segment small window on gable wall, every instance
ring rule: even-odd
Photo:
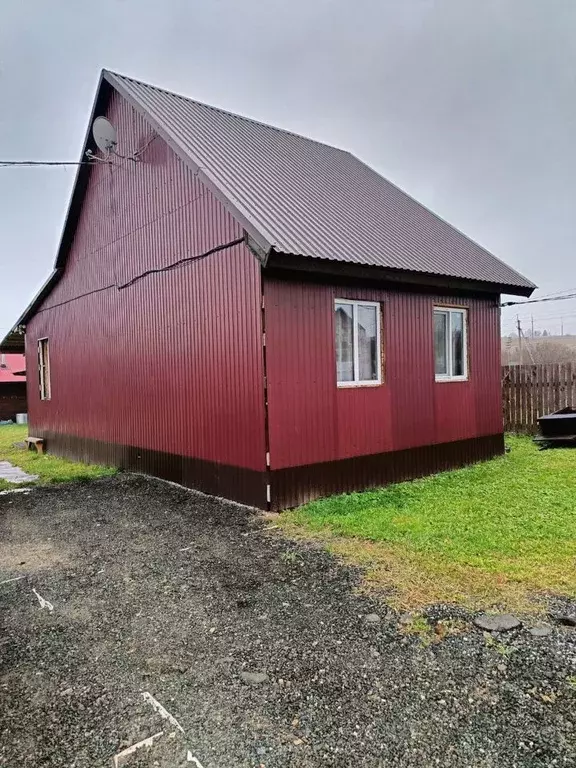
[[[336,299],[335,304],[335,330],[337,386],[372,385],[379,384],[381,380],[380,337],[380,307],[379,303]]]
[[[50,370],[49,355],[48,338],[38,340],[38,358],[39,380],[40,400],[50,400]]]
[[[467,378],[468,372],[467,347],[467,311],[463,309],[458,309],[434,307],[434,338],[435,376],[437,381],[456,380],[463,380]]]

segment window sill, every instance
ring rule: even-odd
[[[456,382],[466,382],[469,380],[468,376],[460,376],[456,377],[446,376],[436,376],[434,380],[438,383],[442,383],[447,382],[445,383]]]
[[[382,381],[368,381],[366,382],[337,382],[337,388],[342,389],[356,388],[373,387],[377,387],[382,385]]]

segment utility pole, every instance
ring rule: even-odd
[[[531,337],[534,338],[534,319],[532,314],[531,317]]]
[[[526,341],[526,343],[525,347],[528,353],[530,359],[533,365],[535,363],[534,356],[532,352],[532,344],[529,338],[525,337],[524,333],[522,331],[522,337],[524,337],[524,341]]]
[[[563,325],[563,316],[561,319],[561,336],[565,335],[564,334]]]
[[[519,352],[519,356],[520,364],[523,365],[523,356],[522,339],[522,335],[521,322],[518,314],[517,316],[517,328],[518,332]]]

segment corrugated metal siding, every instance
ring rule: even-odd
[[[46,335],[50,341],[52,400],[41,403],[33,374],[29,406],[31,431],[66,435],[118,445],[124,445],[262,471],[265,467],[263,376],[261,346],[261,288],[259,263],[243,244],[172,271],[152,275],[121,291],[114,287],[149,269],[163,266],[242,236],[238,223],[159,138],[154,139],[142,156],[142,163],[119,162],[119,167],[94,166],[65,275],[27,328],[27,371],[37,371],[36,340]],[[153,137],[148,124],[119,96],[113,95],[107,114],[118,128],[120,154],[128,154],[145,145]],[[104,289],[76,300],[71,299],[99,289]]]
[[[499,310],[497,300],[415,294],[396,291],[338,287],[266,278],[264,285],[266,310],[267,366],[269,402],[269,435],[272,470],[292,467],[468,439],[502,432],[499,350]],[[336,297],[381,301],[383,318],[384,383],[378,387],[336,388],[333,303]],[[436,303],[466,306],[469,310],[469,381],[436,383],[434,375],[433,342],[433,307]]]
[[[333,325],[331,292],[311,285],[296,283],[287,284],[265,280],[265,298],[269,433],[273,468],[324,461],[338,453],[338,434],[335,414],[337,406],[337,393],[333,384],[334,374]]]
[[[463,466],[488,459],[504,452],[504,435],[500,433],[474,438],[340,460],[322,464],[298,466],[275,470],[271,473],[272,509],[279,510],[300,505],[319,497],[377,487]]]
[[[434,406],[436,384],[434,378],[432,301],[430,297],[407,293],[382,293],[379,298],[387,309],[385,315],[389,321],[384,333],[388,370],[387,385],[390,389],[391,405],[391,422],[383,427],[390,430],[393,449],[397,450],[437,442],[436,436]]]
[[[71,457],[79,461],[95,462],[128,470],[142,472],[190,487],[197,488],[207,493],[232,499],[266,509],[266,474],[261,471],[170,453],[166,453],[138,446],[124,445],[68,434],[57,433],[43,430],[41,435],[44,439],[49,452]]]
[[[280,252],[318,258],[450,276],[530,288],[534,285],[349,153],[286,131],[215,108],[114,73],[105,73],[106,79],[123,92],[151,117],[182,154],[193,162],[243,218],[252,224],[268,245]]]

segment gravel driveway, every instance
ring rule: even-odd
[[[262,531],[266,523],[244,508],[146,478],[128,475],[91,482],[0,496],[0,662],[0,766],[19,767],[97,768],[114,765],[115,754],[159,732],[151,747],[117,759],[117,765],[212,768],[340,766],[419,766],[491,767],[576,765],[576,628],[557,626],[548,637],[534,637],[523,628],[492,639],[476,629],[428,645],[399,631],[398,616],[381,603],[355,593],[359,575],[317,549],[287,542],[275,531]]]

